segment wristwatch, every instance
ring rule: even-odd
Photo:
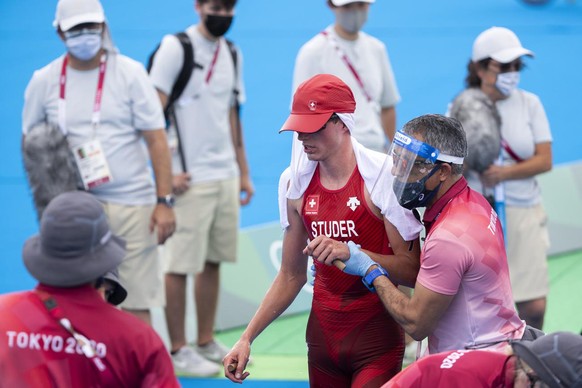
[[[159,204],[163,204],[172,209],[175,203],[175,198],[173,194],[169,194],[163,197],[157,197],[157,203]]]
[[[378,265],[375,269],[370,272],[365,276],[362,279],[363,284],[367,287],[369,291],[374,292],[376,292],[375,288],[373,285],[374,280],[380,276],[385,276],[389,279],[389,275],[388,273],[385,269]]]

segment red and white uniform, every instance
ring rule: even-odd
[[[434,292],[446,295],[454,295],[452,302],[440,319],[434,331],[429,337],[429,353],[435,353],[462,348],[477,343],[490,342],[508,339],[521,339],[526,326],[516,312],[512,295],[502,229],[496,213],[482,195],[469,188],[465,179],[461,178],[440,198],[425,213],[424,218],[427,234],[420,258],[421,267],[416,281]]]
[[[36,292],[31,291],[0,295],[0,387],[101,387],[107,386],[132,387],[179,387],[169,355],[163,343],[153,329],[138,319],[105,302],[91,285],[71,288],[56,288],[38,284],[37,289],[50,295],[77,332],[94,342],[98,354],[112,373],[113,383],[103,383],[104,376],[89,359],[80,352],[73,337],[50,314]]]
[[[315,262],[316,272],[313,301],[307,329],[309,372],[311,386],[356,387],[378,386],[400,371],[404,346],[402,329],[387,313],[377,295],[366,288],[359,277],[346,274],[335,267]],[[320,184],[319,166],[303,196],[302,215],[305,227],[312,239],[321,234],[338,241],[351,241],[370,251],[385,254],[392,254],[382,219],[375,215],[367,205],[364,196],[364,182],[357,167],[345,186],[338,190],[327,190]]]
[[[425,357],[410,365],[395,377],[381,387],[384,388],[452,388],[457,387],[486,388],[513,388],[514,381],[515,357],[498,352],[482,350],[458,350],[439,353]]]

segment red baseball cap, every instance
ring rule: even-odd
[[[286,131],[294,131],[302,133],[314,133],[321,129],[329,119],[333,113],[352,113],[355,111],[356,103],[351,89],[339,78],[330,74],[318,74],[300,84],[295,93],[293,99],[291,114],[281,128],[279,132]]]

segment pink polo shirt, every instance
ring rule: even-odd
[[[501,224],[495,212],[482,195],[470,189],[465,179],[461,178],[450,190],[426,211],[424,221],[427,228],[427,237],[421,253],[421,267],[416,280],[429,290],[446,295],[454,295],[452,302],[440,319],[434,331],[429,337],[429,350],[430,354],[450,350],[461,349],[468,345],[478,343],[521,338],[526,325],[518,316],[514,306]]]

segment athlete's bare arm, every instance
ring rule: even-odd
[[[300,214],[302,199],[296,200],[287,200],[287,205],[289,225],[286,229],[283,237],[282,258],[281,267],[272,284],[266,294],[257,311],[240,338],[224,359],[225,376],[234,382],[241,383],[248,374],[244,373],[250,352],[250,346],[257,336],[291,304],[296,297],[307,280],[307,257],[303,252],[308,236]],[[237,365],[234,371],[228,370],[229,364]]]

